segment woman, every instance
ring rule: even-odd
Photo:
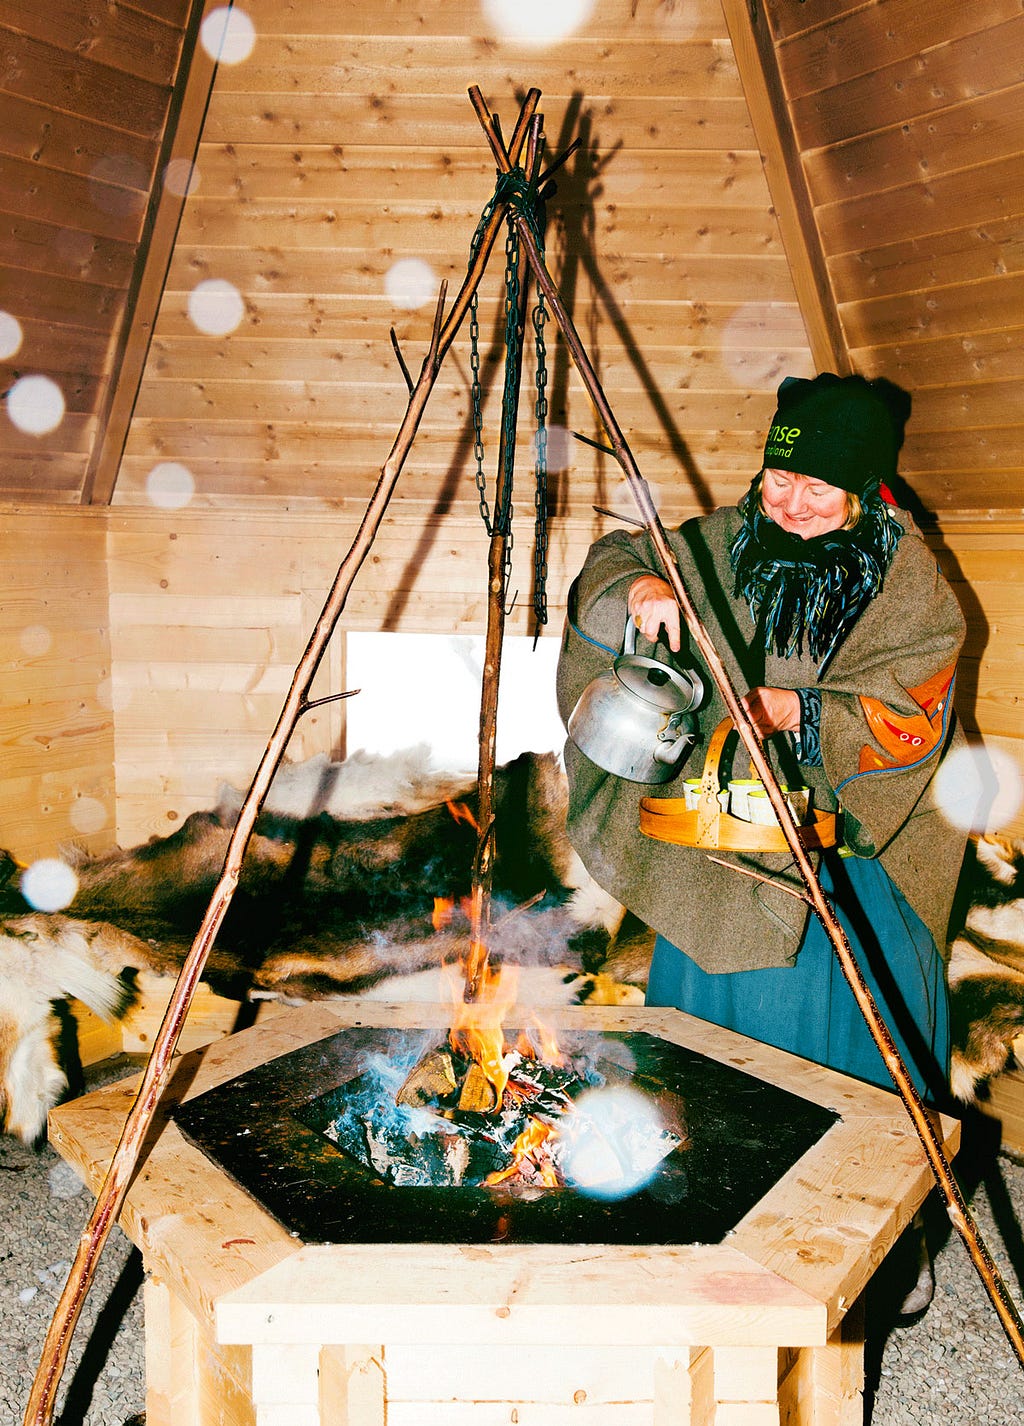
[[[947,924],[965,842],[930,798],[934,773],[955,737],[951,690],[965,626],[957,602],[908,514],[894,507],[885,482],[893,477],[910,398],[887,383],[827,374],[783,381],[760,472],[740,504],[684,525],[669,536],[684,582],[765,745],[780,782],[810,786],[816,808],[842,811],[843,847],[825,855],[817,870],[921,1094],[940,1100],[948,1067],[949,1037],[944,968]],[[569,835],[594,878],[658,933],[649,979],[648,1004],[668,1004],[885,1087],[892,1082],[821,926],[802,900],[710,862],[703,851],[652,841],[638,830],[638,800],[655,789],[607,775],[569,742],[565,751],[570,784]],[[595,544],[576,584],[559,672],[560,707],[565,718],[596,669],[595,646],[617,647],[627,613],[652,642],[662,633],[673,650],[681,648],[680,612],[647,537],[615,532]],[[788,853],[740,857],[785,884],[800,885]],[[727,713],[714,687],[699,717],[704,740]]]

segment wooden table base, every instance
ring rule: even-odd
[[[259,1026],[182,1057],[120,1221],[146,1262],[147,1426],[548,1426],[572,1417],[584,1426],[800,1426],[852,1426],[862,1420],[863,1341],[858,1304],[867,1281],[932,1186],[923,1152],[898,1098],[671,1010],[573,1007],[550,1012],[555,1023],[571,1028],[644,1031],[697,1050],[836,1111],[841,1117],[719,1244],[685,1246],[364,1244],[313,1246],[295,1240],[165,1117],[170,1103],[205,1091],[253,1067],[352,1025],[423,1026],[447,1024],[448,1007],[339,1001],[290,1009]],[[100,1184],[133,1094],[132,1080],[59,1107],[51,1116],[51,1142],[95,1190]],[[958,1124],[940,1121],[947,1153],[956,1148]]]

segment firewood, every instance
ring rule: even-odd
[[[396,1095],[396,1102],[401,1105],[419,1107],[445,1098],[457,1088],[457,1081],[450,1053],[443,1049],[435,1049],[428,1052],[412,1069]]]
[[[469,1068],[462,1086],[458,1106],[459,1110],[481,1113],[491,1113],[498,1107],[497,1098],[494,1087],[487,1078],[481,1066],[474,1060]]]

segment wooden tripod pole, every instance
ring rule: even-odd
[[[24,1426],[48,1426],[73,1333],[92,1282],[100,1255],[128,1191],[155,1110],[169,1078],[173,1053],[211,948],[237,887],[244,856],[259,811],[299,718],[308,706],[307,694],[355,578],[370,549],[411,446],[444,357],[464,319],[505,217],[505,204],[497,204],[490,216],[475,256],[448,318],[442,322],[447,285],[442,283],[429,346],[400,427],[351,548],[341,564],[324,607],[300,661],[275,728],[241,808],[226,853],[222,874],[176,982],[141,1081],[50,1324],[24,1416]],[[509,146],[518,160],[540,97],[539,90],[531,89],[524,102]]]
[[[511,497],[510,484],[515,458],[514,446],[521,384],[523,353],[530,285],[530,269],[520,254],[517,260],[517,303],[514,319],[517,339],[514,356],[506,347],[506,362],[515,362],[506,381],[497,463],[493,519],[488,552],[488,599],[479,725],[478,790],[478,844],[474,862],[471,895],[471,944],[466,966],[464,1000],[470,1002],[479,999],[486,973],[489,951],[487,937],[489,923],[495,846],[494,782],[501,659],[505,627],[506,563],[511,531],[503,527],[501,512]],[[530,124],[526,172],[535,179],[542,148],[541,122],[536,114]]]
[[[946,1158],[933,1123],[855,959],[838,919],[824,894],[790,808],[762,748],[761,740],[690,597],[648,488],[606,398],[590,359],[534,241],[527,221],[513,209],[517,230],[538,286],[562,332],[574,362],[602,422],[697,649],[711,673],[772,804],[807,891],[807,898],[830,940],[843,973],[918,1134],[950,1220],[964,1242],[992,1302],[1019,1364],[1024,1368],[1024,1323],[979,1231]],[[507,171],[513,163],[491,124],[483,127],[500,170]]]

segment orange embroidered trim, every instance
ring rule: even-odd
[[[907,690],[922,711],[908,716],[894,714],[890,708],[879,700],[861,696],[860,701],[869,729],[882,751],[867,745],[862,746],[859,762],[859,773],[887,768],[908,766],[928,756],[940,742],[945,725],[944,713],[955,671],[955,664],[951,664],[916,687]]]

